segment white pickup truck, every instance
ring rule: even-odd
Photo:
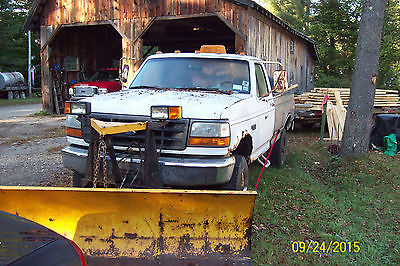
[[[270,158],[272,165],[280,166],[284,164],[286,153],[286,131],[293,126],[294,99],[292,94],[286,93],[277,95],[271,92],[271,79],[267,77],[265,62],[255,57],[242,55],[196,52],[198,53],[176,53],[158,54],[148,57],[138,70],[129,88],[122,91],[83,99],[71,104],[71,111],[66,120],[66,127],[68,146],[62,150],[64,166],[74,171],[73,181],[74,185],[83,186],[88,144],[82,137],[81,125],[79,116],[83,115],[103,121],[122,122],[132,122],[162,120],[167,122],[164,128],[156,133],[156,146],[158,150],[159,171],[165,187],[212,187],[222,189],[246,190],[248,185],[248,164],[260,158],[269,150],[276,135],[277,139]],[[113,137],[113,145],[118,161],[122,161],[121,167],[131,169],[140,164],[139,149],[132,149],[132,142],[144,143],[144,134],[138,132],[130,134],[120,134]],[[129,156],[125,156],[128,146],[131,150]]]

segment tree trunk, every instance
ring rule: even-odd
[[[368,152],[372,122],[375,92],[378,69],[381,35],[384,19],[384,13],[387,0],[364,0],[357,43],[356,54],[349,101],[340,154],[344,156],[359,154]]]

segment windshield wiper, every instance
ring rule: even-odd
[[[213,88],[197,87],[192,87],[190,88],[183,88],[186,89],[191,89],[195,90],[208,91],[219,92],[225,94],[231,95],[233,92],[229,90],[225,90],[218,88]]]
[[[128,88],[130,89],[164,89],[163,87],[155,86],[141,85],[139,86],[134,86]]]

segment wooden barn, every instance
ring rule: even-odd
[[[299,84],[298,90],[305,91],[313,88],[313,78],[314,62],[318,57],[314,41],[303,34],[293,29],[254,1],[246,0],[35,0],[24,26],[24,30],[40,31],[41,47],[41,66],[43,105],[45,109],[51,112],[55,112],[54,86],[64,84],[65,88],[74,81],[78,81],[98,69],[110,67],[118,68],[122,63],[130,65],[128,83],[132,80],[133,74],[148,55],[156,51],[171,52],[178,50],[185,52],[193,52],[203,44],[224,44],[229,54],[242,52],[269,60],[282,62],[287,71],[290,85]]]

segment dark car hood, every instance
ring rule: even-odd
[[[0,212],[0,265],[7,264],[55,240],[62,238],[62,236],[43,226],[23,218],[1,211]]]

